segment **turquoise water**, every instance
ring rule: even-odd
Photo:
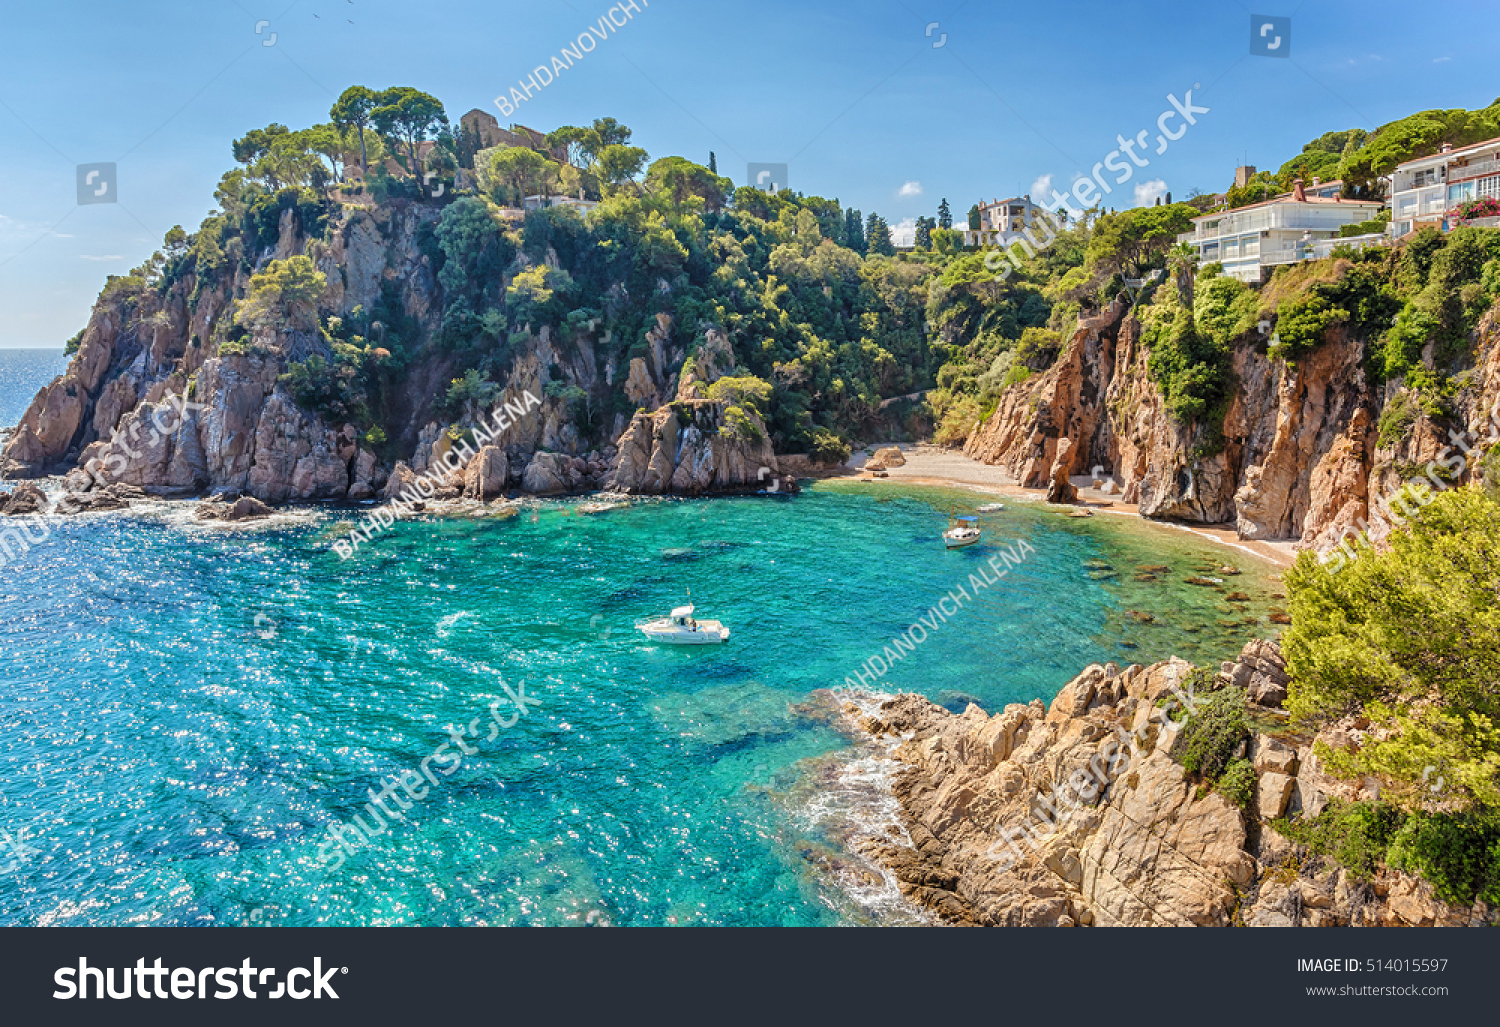
[[[61,349],[0,349],[0,428],[14,427],[23,415],[38,390],[64,371],[68,361]]]
[[[823,483],[795,500],[645,501],[589,517],[569,502],[534,504],[508,520],[409,520],[342,563],[331,549],[339,512],[307,511],[244,529],[196,525],[185,504],[161,504],[145,516],[74,520],[10,565],[0,580],[0,922],[11,924],[818,924],[899,922],[910,914],[848,886],[827,865],[848,856],[830,833],[809,770],[850,743],[808,705],[962,584],[974,595],[874,687],[917,690],[955,709],[1048,697],[1090,661],[1148,662],[1172,652],[1219,660],[1262,627],[1271,581],[1249,569],[1230,583],[1255,596],[1248,605],[1179,580],[1226,558],[1185,536],[1102,517],[1081,523],[1024,502],[985,519],[989,536],[1036,550],[1003,580],[980,592],[966,582],[996,551],[994,542],[950,553],[938,542],[949,504],[982,501],[967,493]],[[445,726],[488,717],[505,680],[543,703],[487,741],[380,837],[331,872],[317,861],[327,824],[359,815],[384,776],[413,770],[450,736]],[[653,647],[631,628],[634,620],[685,602],[689,589],[701,616],[722,619],[734,633],[724,647]],[[1133,563],[1170,564],[1173,573],[1137,583]],[[1146,627],[1128,611],[1155,611]]]

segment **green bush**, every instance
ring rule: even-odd
[[[1395,395],[1382,411],[1378,423],[1378,445],[1382,448],[1388,448],[1400,442],[1417,419],[1420,410],[1408,392],[1403,390]]]
[[[1333,325],[1348,319],[1348,312],[1336,306],[1326,298],[1314,291],[1296,297],[1282,304],[1278,311],[1276,331],[1277,341],[1270,347],[1269,356],[1293,364],[1325,342],[1327,332]]]
[[[1256,782],[1256,776],[1253,765],[1249,760],[1236,759],[1231,761],[1217,782],[1217,790],[1229,801],[1242,809],[1250,809],[1253,801]]]
[[[1237,688],[1223,688],[1208,695],[1195,714],[1187,719],[1182,736],[1174,749],[1184,770],[1210,781],[1217,781],[1228,769],[1240,744],[1249,738],[1245,714],[1245,691]]]
[[[1291,679],[1287,707],[1297,720],[1311,727],[1360,712],[1372,721],[1372,734],[1357,751],[1318,749],[1328,770],[1346,778],[1378,777],[1386,800],[1417,812],[1432,800],[1429,767],[1441,767],[1446,783],[1444,802],[1451,809],[1500,812],[1500,698],[1494,686],[1500,674],[1500,506],[1480,488],[1463,487],[1429,495],[1390,537],[1385,552],[1336,553],[1326,565],[1305,552],[1284,575],[1292,621],[1282,640]]]
[[[1398,808],[1376,802],[1347,802],[1333,798],[1316,817],[1281,819],[1273,822],[1273,827],[1288,838],[1304,845],[1316,854],[1330,857],[1359,881],[1369,880],[1386,860],[1389,847],[1405,816]]]
[[[1396,869],[1419,875],[1431,883],[1437,896],[1448,903],[1461,905],[1472,903],[1476,897],[1492,905],[1500,903],[1500,818],[1495,815],[1447,815],[1418,812],[1410,815],[1392,838],[1388,854],[1389,865]]]

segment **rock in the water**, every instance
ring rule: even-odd
[[[508,460],[504,450],[494,446],[483,446],[467,466],[464,479],[464,496],[469,499],[486,500],[505,494],[509,472]]]
[[[254,496],[243,496],[230,502],[207,500],[196,509],[195,516],[201,520],[216,520],[230,522],[267,517],[272,514],[272,509]]]
[[[47,513],[50,503],[45,493],[36,485],[28,481],[23,481],[10,493],[0,493],[0,512],[8,516],[17,516],[41,513]]]
[[[570,487],[569,483],[570,463],[567,457],[557,453],[537,452],[525,469],[522,486],[526,492],[536,495],[553,495],[567,492]]]

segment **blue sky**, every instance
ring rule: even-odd
[[[176,223],[191,231],[211,208],[218,177],[231,166],[230,140],[274,120],[297,128],[326,119],[330,103],[342,87],[413,85],[443,100],[451,119],[474,107],[544,130],[612,115],[635,130],[634,141],[656,157],[675,154],[703,162],[716,150],[720,171],[743,184],[746,161],[789,162],[791,186],[838,199],[893,223],[932,212],[945,195],[959,218],[975,200],[1026,192],[1045,174],[1061,188],[1116,147],[1115,138],[1147,128],[1195,83],[1193,103],[1210,108],[1134,182],[1155,181],[1183,198],[1193,189],[1221,191],[1238,163],[1274,168],[1328,129],[1368,128],[1428,107],[1483,107],[1500,93],[1492,65],[1500,8],[1492,0],[1450,3],[1197,0],[1191,3],[1054,1],[998,4],[995,0],[635,0],[642,9],[596,49],[507,117],[492,101],[595,23],[610,7],[604,0],[194,0],[195,2],[12,4],[6,13],[7,57],[0,67],[0,347],[56,347],[84,324],[106,274],[125,272],[159,247],[164,232]],[[76,206],[75,164],[115,161],[120,203]],[[1248,55],[1251,13],[1292,17],[1291,58]]]

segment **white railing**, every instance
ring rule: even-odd
[[[1357,249],[1362,249],[1374,246],[1384,246],[1389,244],[1390,240],[1388,236],[1383,233],[1370,233],[1357,236],[1319,240],[1313,241],[1313,257],[1319,259],[1330,257],[1335,247],[1341,246],[1351,246]]]
[[[1500,159],[1488,159],[1490,160],[1479,161],[1460,167],[1450,167],[1448,177],[1449,181],[1479,177],[1488,174],[1494,174],[1500,171]]]

